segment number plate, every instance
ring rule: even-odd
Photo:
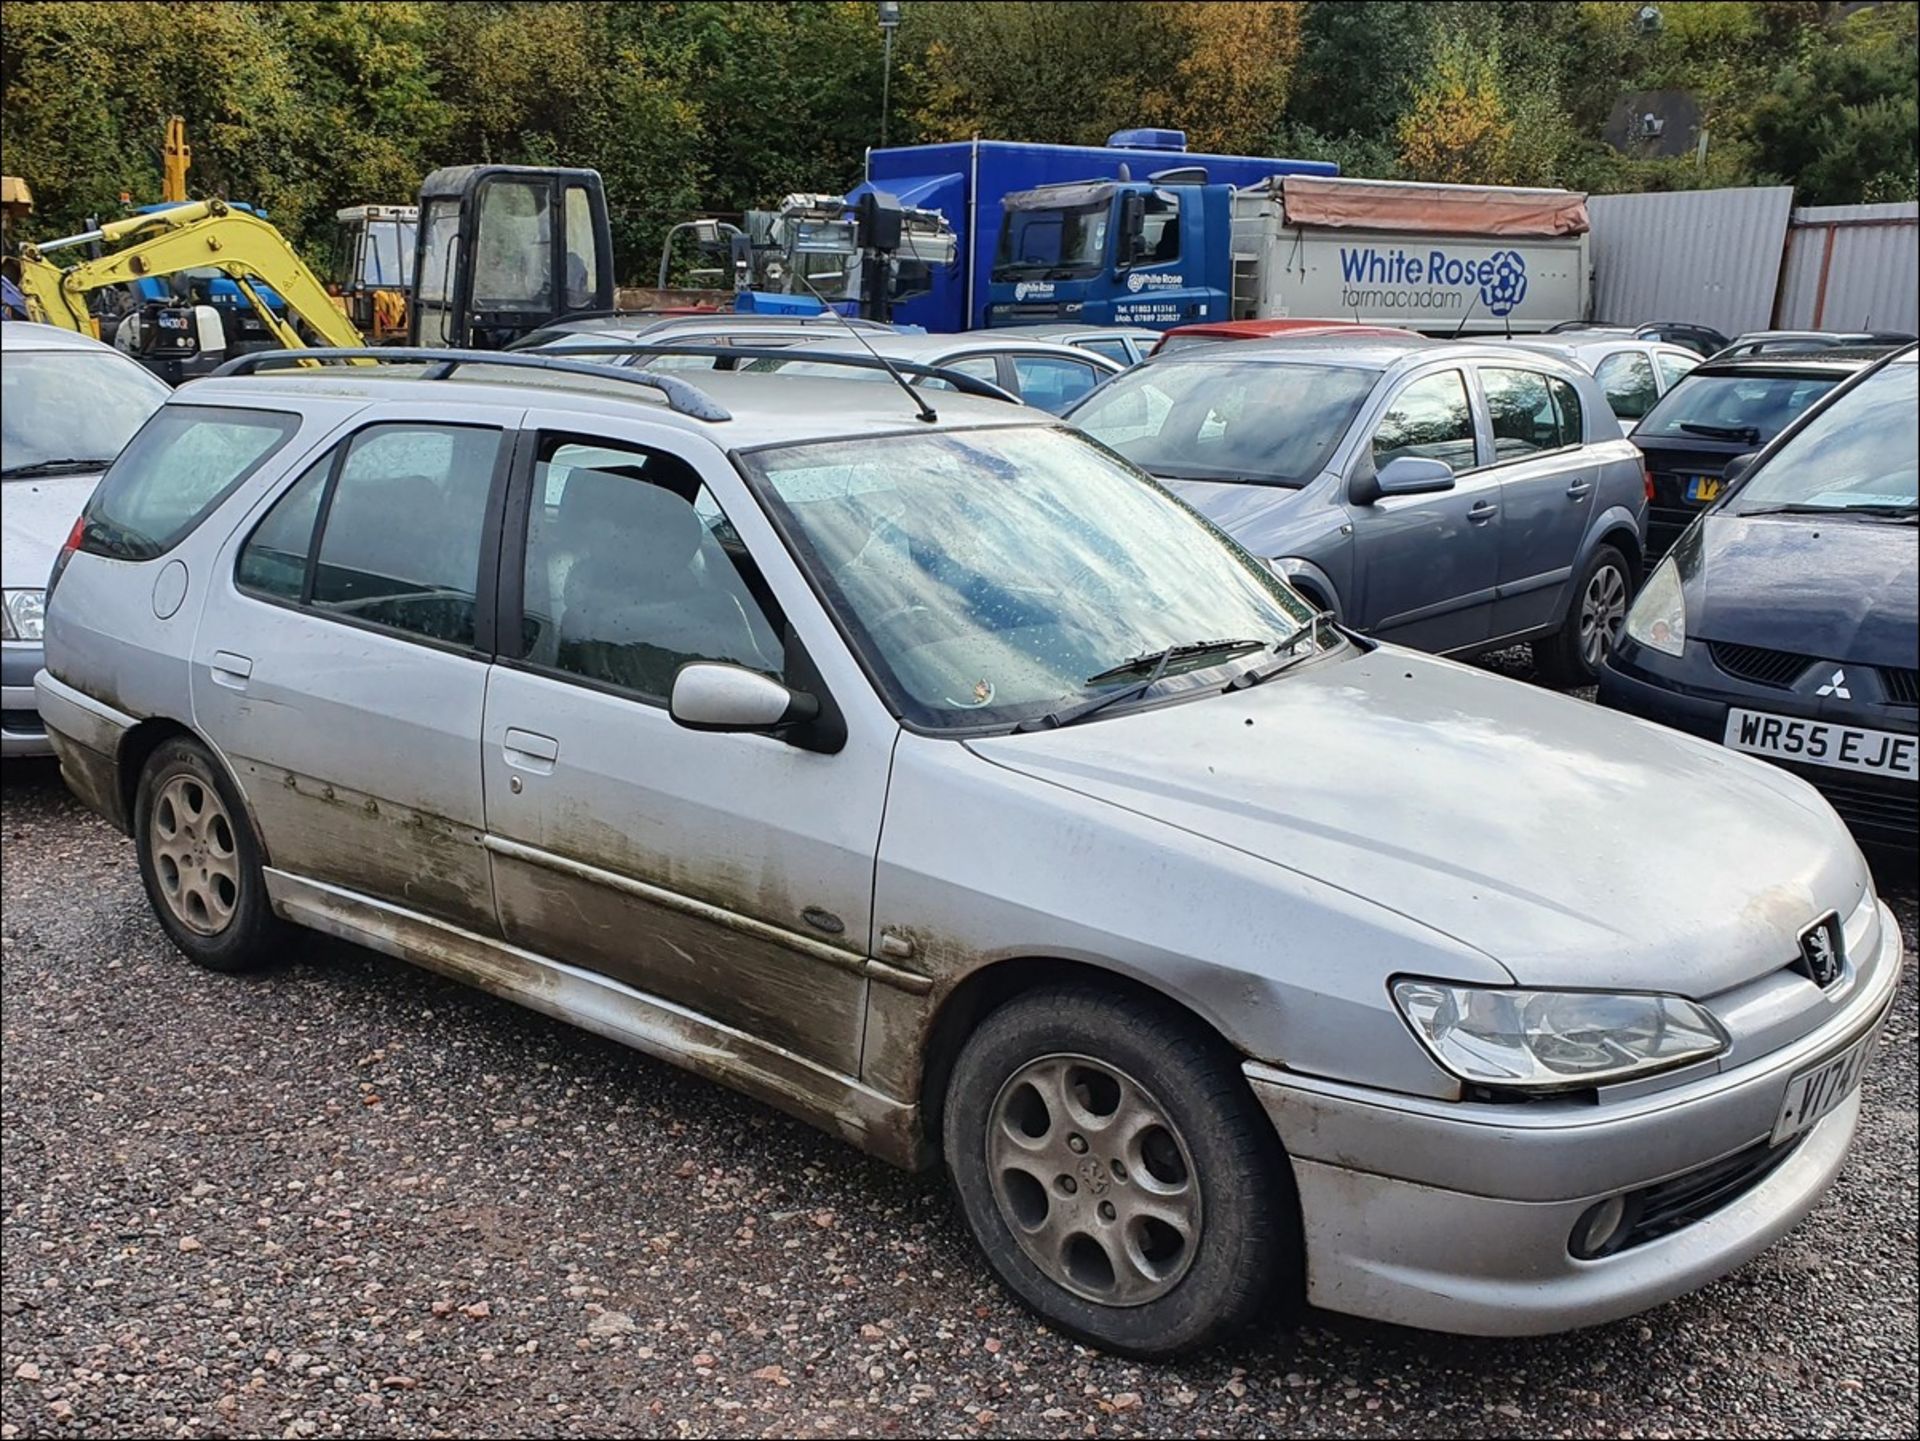
[[[1723,739],[1728,747],[1755,754],[1880,775],[1920,780],[1920,738],[1884,731],[1773,715],[1730,707]]]
[[[1722,478],[1702,475],[1687,477],[1685,494],[1688,501],[1704,504],[1714,501],[1720,492],[1723,483]]]
[[[1879,1035],[1880,1028],[1878,1025],[1840,1054],[1799,1073],[1789,1081],[1771,1138],[1771,1144],[1777,1145],[1807,1130],[1837,1106],[1858,1086]]]

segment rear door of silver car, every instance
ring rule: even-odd
[[[482,843],[479,730],[488,669],[498,510],[504,499],[511,416],[494,407],[436,405],[431,423],[398,405],[363,410],[350,433],[323,451],[252,512],[220,552],[215,586],[195,638],[191,682],[196,724],[231,762],[256,815],[272,866],[490,933],[495,929],[490,870]]]

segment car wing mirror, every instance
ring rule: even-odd
[[[1726,462],[1722,471],[1723,483],[1730,484],[1735,482],[1751,468],[1758,455],[1757,451],[1735,456]]]
[[[701,731],[771,733],[818,719],[821,705],[813,696],[794,691],[768,676],[737,665],[714,662],[690,662],[681,666],[674,678],[668,707],[672,720],[685,728]]]
[[[1455,473],[1448,463],[1430,457],[1403,455],[1395,458],[1377,471],[1374,482],[1379,494],[1383,496],[1422,494],[1450,490],[1456,485]]]

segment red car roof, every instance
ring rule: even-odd
[[[1400,328],[1329,319],[1295,318],[1269,318],[1197,323],[1176,327],[1165,333],[1153,350],[1157,355],[1172,339],[1241,340],[1281,336],[1310,337],[1332,335],[1379,338],[1416,338],[1416,333]]]

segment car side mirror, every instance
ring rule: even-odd
[[[1752,465],[1758,456],[1758,451],[1737,455],[1725,463],[1722,473],[1723,482],[1729,484],[1739,479]]]
[[[1450,490],[1455,486],[1455,472],[1446,462],[1429,457],[1402,455],[1390,461],[1375,474],[1374,485],[1381,496],[1422,494]]]
[[[770,733],[816,720],[820,714],[820,704],[813,696],[794,691],[777,680],[740,666],[714,662],[690,662],[681,666],[675,677],[669,701],[670,716],[678,725],[697,731]]]
[[[1121,224],[1117,250],[1119,266],[1123,268],[1132,265],[1139,257],[1144,247],[1144,224],[1146,207],[1144,195],[1136,192],[1124,196],[1121,203]]]

